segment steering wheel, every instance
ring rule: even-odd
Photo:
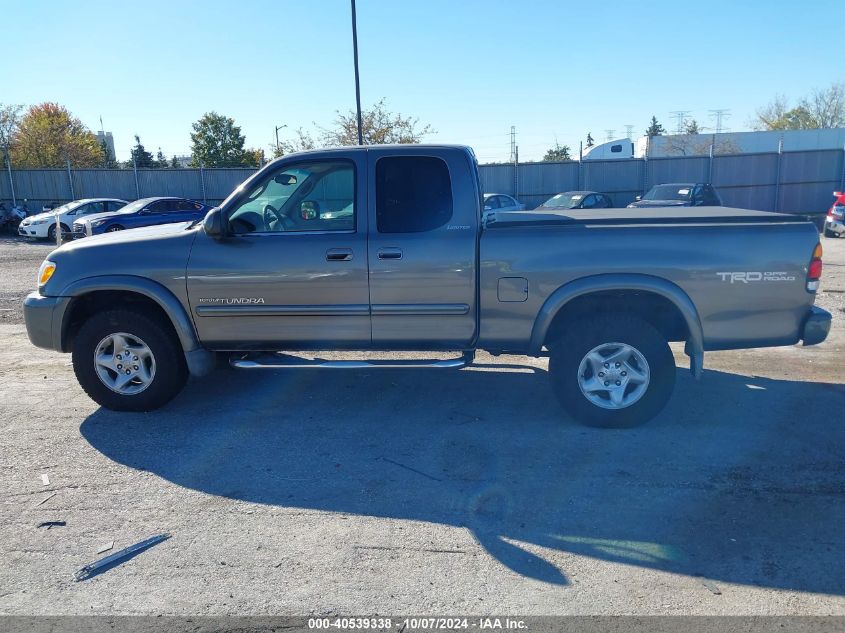
[[[268,230],[275,231],[284,231],[289,230],[294,227],[289,218],[288,218],[272,205],[266,204],[263,210],[263,217],[265,226]]]

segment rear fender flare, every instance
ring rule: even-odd
[[[690,335],[684,349],[691,360],[690,369],[695,377],[699,378],[703,370],[703,361],[704,353],[702,328],[698,312],[689,296],[677,285],[663,278],[639,274],[603,274],[578,279],[561,286],[550,295],[541,308],[534,322],[529,347],[529,354],[538,356],[544,343],[546,335],[554,318],[567,303],[577,297],[596,292],[618,290],[634,290],[654,293],[671,301],[679,311],[686,323]]]

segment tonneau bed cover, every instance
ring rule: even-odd
[[[622,225],[707,224],[742,223],[746,224],[769,223],[794,223],[811,221],[807,215],[799,215],[724,207],[659,207],[655,208],[634,208],[558,211],[535,211],[489,212],[484,215],[484,227],[489,229],[522,226],[587,225]]]

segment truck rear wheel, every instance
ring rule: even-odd
[[[675,367],[674,358],[666,340],[653,325],[635,316],[574,321],[564,336],[550,345],[549,371],[554,391],[564,409],[571,417],[589,426],[606,427],[632,427],[648,421],[661,411],[670,398],[675,383]]]
[[[95,402],[106,408],[118,411],[151,411],[164,405],[179,393],[187,380],[187,368],[181,348],[174,335],[154,315],[126,310],[110,310],[97,313],[83,324],[74,341],[72,358],[74,370],[80,385]]]

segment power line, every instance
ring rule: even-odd
[[[634,125],[625,125],[626,131],[626,137],[630,140],[632,140],[633,128],[634,130]]]
[[[606,134],[606,141],[610,141],[614,140],[615,129],[607,129],[605,130]]]

